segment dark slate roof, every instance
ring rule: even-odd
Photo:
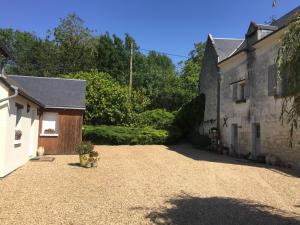
[[[21,88],[33,98],[42,103],[44,108],[55,108],[78,109],[85,109],[85,104],[86,82],[83,80],[67,79],[57,78],[41,77],[25,76],[11,75],[7,78],[16,82],[16,86]]]
[[[11,89],[14,90],[13,86],[17,88],[18,90],[18,94],[35,103],[38,105],[43,107],[44,106],[41,102],[30,95],[19,83],[12,79],[3,75],[4,74],[0,74],[0,80],[3,81],[4,84]]]
[[[235,52],[236,49],[241,45],[244,40],[240,39],[232,39],[220,38],[216,38],[212,37],[214,46],[215,46],[215,49],[219,57],[219,61],[221,61],[225,59]]]
[[[265,37],[266,38],[270,36],[276,32],[277,31],[288,25],[295,17],[300,16],[300,6],[297,7],[283,16],[276,20],[270,25],[264,24],[256,24],[255,22],[251,22],[250,27],[253,25],[257,27],[257,29],[261,29],[273,31],[270,34]],[[225,60],[230,57],[239,53],[246,50],[247,48],[247,44],[246,40],[243,40],[243,41],[233,54],[220,60],[221,61]],[[258,42],[262,40],[261,38]],[[249,31],[248,29],[248,31],[247,34]]]
[[[281,28],[287,25],[288,25],[289,22],[291,22],[291,20],[295,18],[295,17],[300,15],[300,6],[297,7],[283,16],[273,22],[271,25],[276,26],[279,28]]]

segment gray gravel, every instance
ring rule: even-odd
[[[65,224],[83,225],[96,224],[174,224],[183,225],[210,224],[214,225],[223,224],[262,224],[266,225],[295,224],[300,224],[300,179],[295,175],[272,168],[262,167],[255,164],[241,164],[228,157],[217,155],[202,151],[195,150],[188,145],[180,145],[172,147],[158,146],[96,146],[101,158],[97,169],[85,169],[77,166],[78,156],[55,156],[55,162],[30,162],[25,165],[0,181],[0,225]]]

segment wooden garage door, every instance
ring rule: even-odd
[[[82,114],[79,110],[79,112],[74,111],[70,111],[68,112],[61,112],[59,116],[59,133],[57,154],[75,154],[74,150],[77,145],[82,142]]]

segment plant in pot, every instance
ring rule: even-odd
[[[90,162],[92,167],[97,167],[97,163],[99,159],[99,153],[95,151],[92,151],[89,156],[90,156]]]
[[[43,133],[48,134],[55,134],[56,133],[55,129],[50,128],[43,131],[45,132]]]
[[[94,147],[91,142],[83,142],[77,146],[75,150],[75,151],[78,155],[79,153],[80,165],[85,167],[89,167],[90,163],[90,153],[93,152]]]
[[[15,133],[15,140],[20,140],[22,136],[22,131],[20,130],[16,130]]]

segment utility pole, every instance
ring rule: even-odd
[[[130,66],[129,70],[130,68],[129,75],[129,99],[131,99],[132,89],[132,75],[133,71],[132,73],[133,69],[133,43],[131,40],[130,53]]]

